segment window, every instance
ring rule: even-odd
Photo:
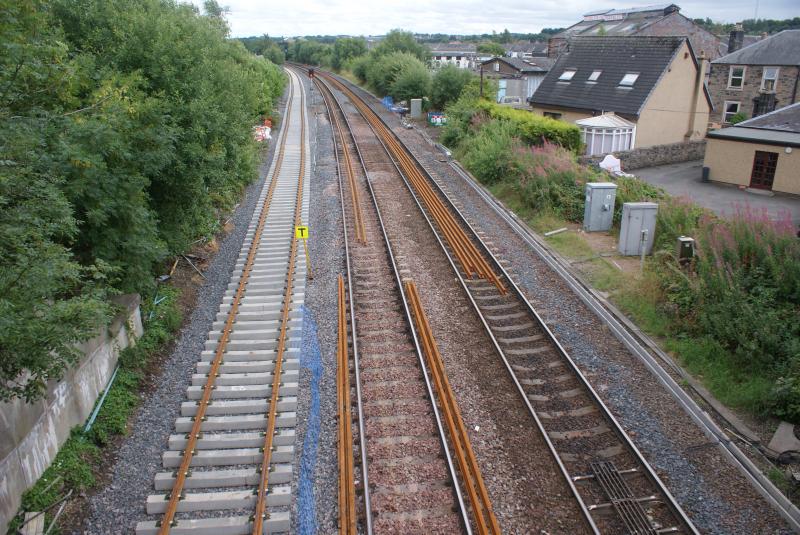
[[[620,86],[627,87],[632,87],[638,78],[639,74],[637,73],[626,73],[623,77],[619,83]]]
[[[632,150],[635,137],[635,126],[627,127],[597,127],[581,126],[581,132],[582,140],[586,148],[585,155],[601,155],[619,151]]]
[[[776,89],[776,85],[778,76],[779,68],[777,67],[764,67],[763,72],[761,84],[761,89],[768,92],[774,92]]]
[[[730,119],[739,112],[740,108],[740,102],[730,101],[725,101],[723,109],[723,122],[730,123]]]
[[[596,82],[601,74],[603,72],[600,70],[596,70],[591,73],[591,74],[588,79],[589,82]]]
[[[741,66],[731,66],[729,72],[728,89],[742,89],[744,81],[745,67]]]
[[[573,69],[567,69],[559,76],[558,80],[561,81],[570,81],[574,76],[577,70]]]
[[[543,116],[546,117],[554,119],[560,119],[562,115],[561,113],[553,112],[543,112]]]
[[[498,61],[494,62],[494,70],[495,72],[499,72],[500,69],[500,65]]]

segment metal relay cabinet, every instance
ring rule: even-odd
[[[613,222],[613,217],[617,185],[613,183],[587,183],[586,188],[585,207],[583,228],[587,231],[606,231],[610,230]]]
[[[642,254],[642,245],[646,254],[650,254],[653,246],[656,223],[658,204],[649,202],[636,202],[632,203],[624,203],[621,222],[618,250],[622,255],[633,256]],[[646,231],[645,237],[642,232]]]

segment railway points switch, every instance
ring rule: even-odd
[[[632,202],[623,204],[618,250],[620,254],[630,256],[649,255],[652,250],[655,232],[658,204],[649,202]]]
[[[586,188],[585,207],[583,229],[589,232],[596,231],[607,231],[611,229],[612,225],[617,185],[609,182],[601,183],[587,183]]]

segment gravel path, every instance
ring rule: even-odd
[[[242,201],[230,218],[235,229],[222,240],[219,250],[204,273],[205,282],[198,292],[196,307],[178,335],[172,354],[164,361],[160,377],[153,380],[157,387],[147,394],[135,417],[130,434],[119,447],[115,463],[110,469],[113,474],[111,481],[104,489],[88,498],[88,511],[84,529],[73,533],[104,535],[133,533],[137,521],[144,520],[146,496],[153,492],[154,475],[161,469],[161,453],[167,449],[167,440],[172,431],[199,355],[202,351],[241,248],[247,228],[255,208],[258,195],[265,180],[276,144],[274,142],[260,165],[258,181],[247,187]],[[285,100],[281,99],[278,109],[283,113]]]

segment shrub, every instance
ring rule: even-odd
[[[421,98],[427,95],[430,91],[431,79],[430,74],[425,65],[417,61],[409,64],[401,71],[400,71],[391,85],[391,89],[390,93],[396,101],[408,101],[413,98]]]
[[[492,118],[507,122],[513,126],[514,135],[526,143],[532,145],[540,145],[546,141],[558,144],[577,153],[582,145],[579,128],[573,124],[558,120],[536,115],[528,111],[515,109],[499,105],[482,99],[476,103],[477,110],[485,112]]]
[[[393,85],[402,72],[409,70],[413,70],[417,72],[426,67],[416,57],[410,54],[402,52],[396,52],[381,56],[374,56],[371,60],[366,70],[367,83],[381,96],[391,95]]]
[[[440,110],[445,108],[449,104],[456,101],[461,94],[464,88],[474,77],[473,73],[457,67],[453,65],[448,65],[443,67],[433,76],[430,95],[433,107]]]
[[[508,179],[514,168],[512,156],[515,143],[512,134],[512,128],[507,124],[496,122],[489,122],[482,127],[477,134],[466,140],[460,147],[461,158],[465,166],[483,183],[489,185]]]
[[[635,177],[626,177],[622,176],[614,179],[617,185],[617,190],[615,203],[614,224],[618,225],[621,220],[622,211],[624,203],[629,202],[658,202],[666,197],[664,190]]]

